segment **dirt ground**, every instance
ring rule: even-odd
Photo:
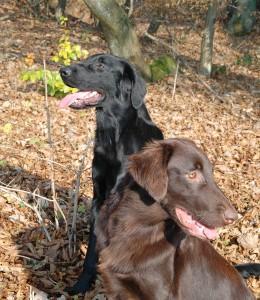
[[[65,29],[52,19],[36,19],[29,14],[25,7],[18,7],[15,1],[0,1],[0,73],[0,242],[0,299],[28,299],[37,289],[46,293],[40,299],[46,299],[47,294],[54,299],[65,287],[74,283],[81,269],[86,248],[88,233],[88,213],[92,196],[91,165],[95,117],[94,109],[77,112],[69,110],[59,110],[57,106],[59,99],[49,97],[49,108],[51,113],[52,137],[54,144],[54,154],[52,158],[47,138],[47,126],[44,95],[39,86],[22,82],[19,77],[22,71],[28,69],[28,57],[34,54],[32,68],[41,67],[43,55],[47,58],[47,66],[52,69],[60,68],[49,60],[56,49],[58,41]],[[163,131],[166,137],[186,137],[192,139],[205,150],[214,164],[216,180],[239,212],[240,219],[235,223],[220,230],[220,236],[214,243],[214,247],[232,264],[247,262],[259,262],[259,196],[260,192],[259,181],[259,133],[260,128],[259,113],[260,85],[260,30],[259,25],[249,36],[232,38],[224,31],[222,22],[217,23],[214,44],[214,64],[226,66],[226,73],[217,75],[208,80],[197,78],[196,71],[200,54],[200,46],[205,10],[194,10],[193,14],[187,5],[169,14],[167,25],[163,25],[156,34],[157,38],[173,46],[189,65],[190,69],[181,66],[177,76],[176,92],[174,93],[174,74],[155,84],[149,84],[146,102],[153,120]],[[91,54],[108,51],[101,34],[74,19],[69,21],[72,42],[79,44]],[[70,227],[73,208],[71,197],[75,183],[80,160],[87,146],[87,153],[85,166],[81,181],[77,223],[77,239],[74,251],[69,246],[69,239],[66,230],[66,221]],[[144,53],[148,59],[171,51],[160,44],[142,38],[149,22],[142,9],[138,8],[134,17],[135,24],[142,43]],[[55,227],[52,199],[51,182],[52,166],[54,170],[54,180],[56,187],[56,195],[66,220],[59,215],[60,227]],[[260,299],[260,281],[252,277],[247,281],[256,296]],[[102,290],[98,279],[96,287],[85,299],[95,299]],[[244,56],[251,57],[251,64],[240,63]],[[36,195],[40,195],[48,199],[40,198]]]

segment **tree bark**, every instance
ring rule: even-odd
[[[218,0],[214,0],[212,1],[211,1],[208,7],[207,15],[206,20],[206,26],[204,31],[203,34],[201,46],[201,52],[200,61],[199,72],[200,74],[208,77],[211,75],[212,67],[212,56],[213,50],[214,28],[219,2]]]
[[[115,55],[123,57],[129,60],[135,64],[146,78],[150,79],[151,75],[150,70],[148,66],[145,62],[143,55],[142,55],[138,38],[132,26],[128,17],[122,8],[117,4],[115,0],[83,0],[92,12],[99,20],[106,40],[112,53]]]

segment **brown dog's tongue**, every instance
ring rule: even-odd
[[[191,235],[201,238],[206,238],[212,240],[216,239],[218,235],[216,229],[212,229],[205,226],[192,218],[192,216],[185,211],[186,210],[180,208],[176,208],[176,214],[178,218],[181,223]]]

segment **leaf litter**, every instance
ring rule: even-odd
[[[68,235],[61,217],[59,229],[55,229],[52,199],[50,177],[48,163],[49,152],[43,94],[35,85],[25,85],[19,78],[20,73],[30,65],[42,66],[42,56],[50,57],[55,50],[59,39],[65,30],[51,20],[40,21],[29,16],[18,7],[13,0],[0,5],[0,22],[6,29],[0,32],[1,43],[0,48],[1,91],[0,98],[0,186],[8,188],[0,191],[0,298],[5,299],[24,299],[38,295],[39,299],[57,298],[64,288],[73,284],[80,273],[87,247],[89,211],[92,195],[91,167],[95,121],[94,109],[79,112],[57,109],[58,98],[49,98],[52,127],[52,136],[54,143],[54,159],[53,164],[55,172],[56,196],[65,215],[70,224],[73,207],[71,200],[80,158],[86,142],[86,136],[89,137],[85,168],[81,180],[77,226],[77,237],[74,251],[70,249]],[[248,36],[241,38],[231,38],[223,30],[222,24],[217,23],[214,44],[214,63],[218,65],[226,65],[227,73],[204,81],[223,99],[222,103],[194,76],[200,55],[200,38],[203,25],[203,11],[196,11],[191,17],[189,9],[184,7],[171,11],[175,18],[174,24],[161,27],[156,35],[160,39],[168,43],[172,38],[174,47],[190,65],[191,69],[182,69],[177,76],[176,92],[173,96],[174,76],[170,76],[158,83],[149,84],[146,103],[154,121],[164,132],[166,137],[180,136],[190,138],[206,151],[215,167],[215,177],[220,186],[239,212],[240,218],[235,224],[220,229],[220,237],[212,244],[231,264],[246,262],[259,262],[259,193],[259,131],[260,127],[259,114],[260,67],[259,62],[259,28]],[[109,52],[99,33],[89,33],[89,39],[81,40],[85,33],[82,23],[73,22],[72,27],[73,39],[92,54],[100,52]],[[170,51],[161,45],[148,41],[143,41],[144,54],[151,58]],[[139,16],[145,17],[145,10],[138,7],[135,14],[138,34],[142,36],[149,23],[139,23]],[[94,290],[84,298],[88,299],[103,299],[102,288],[99,278]],[[34,211],[26,205],[36,205],[52,240],[48,240]],[[257,297],[260,297],[260,282],[252,276],[247,282]],[[252,57],[252,64],[246,66],[237,63],[245,55]],[[169,38],[169,29],[173,34]]]

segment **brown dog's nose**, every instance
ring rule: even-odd
[[[223,217],[224,215],[224,221],[226,224],[230,224],[234,222],[234,221],[238,219],[238,215],[236,211],[233,207],[229,207],[231,208],[227,208],[224,212]]]

